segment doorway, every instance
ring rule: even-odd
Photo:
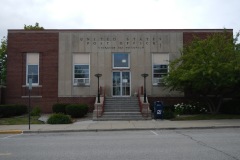
[[[128,71],[114,71],[112,77],[112,81],[113,85],[112,90],[112,95],[115,96],[123,97],[124,96],[131,96],[131,81],[130,72]]]

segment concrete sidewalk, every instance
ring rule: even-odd
[[[234,119],[230,120],[203,120],[181,121],[159,120],[153,120],[131,121],[96,121],[88,120],[84,121],[76,122],[72,124],[62,125],[53,125],[47,124],[31,125],[31,129],[29,130],[27,125],[0,125],[0,133],[37,133],[63,132],[71,132],[94,131],[107,131],[130,130],[153,130],[188,129],[196,129],[219,128],[240,128],[240,119]]]

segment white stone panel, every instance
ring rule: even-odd
[[[89,64],[90,60],[90,55],[87,53],[74,53],[73,56],[73,64]]]
[[[27,53],[27,64],[31,65],[32,64],[39,64],[39,53]]]
[[[97,79],[94,75],[101,72],[102,76],[100,79],[100,85],[105,87],[106,92],[108,96],[112,96],[112,74],[113,70],[112,65],[112,54],[118,52],[130,53],[130,69],[127,70],[131,72],[131,95],[134,95],[134,93],[139,87],[143,85],[143,77],[141,77],[141,73],[148,73],[147,82],[147,89],[148,95],[165,95],[169,94],[167,90],[163,91],[164,88],[159,86],[152,86],[152,62],[164,64],[161,60],[163,61],[165,53],[169,54],[169,59],[170,61],[180,56],[179,50],[183,45],[183,36],[182,32],[174,31],[148,30],[144,31],[140,30],[117,31],[108,30],[104,31],[92,30],[94,31],[85,30],[79,31],[70,31],[66,32],[64,31],[59,34],[59,84],[58,88],[59,96],[90,96],[97,94]],[[86,53],[90,55],[90,86],[84,87],[78,86],[80,87],[73,86],[73,63],[80,62],[78,63],[83,63],[88,60],[86,58],[74,57],[78,53]],[[154,53],[158,53],[160,57],[151,57]]]

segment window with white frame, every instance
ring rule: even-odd
[[[130,63],[129,54],[127,53],[113,53],[113,68],[130,68]]]
[[[90,68],[89,64],[90,60],[89,54],[85,54],[85,53],[83,54],[74,54],[73,57],[73,84],[76,85],[90,85]]]
[[[30,77],[32,80],[32,85],[39,85],[39,53],[27,53],[26,64],[26,83],[28,86],[29,82]]]
[[[153,85],[158,85],[164,82],[161,80],[164,79],[162,78],[168,74],[169,58],[169,54],[165,53],[160,53],[162,54],[158,53],[160,54],[152,54],[153,70],[152,68],[153,76],[152,74],[153,78],[152,76],[153,81]]]

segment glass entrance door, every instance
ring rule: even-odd
[[[113,85],[112,90],[113,96],[130,96],[131,91],[130,90],[131,86],[130,88],[130,81],[131,83],[130,76],[130,72],[122,71],[115,71],[117,72],[113,72]]]

